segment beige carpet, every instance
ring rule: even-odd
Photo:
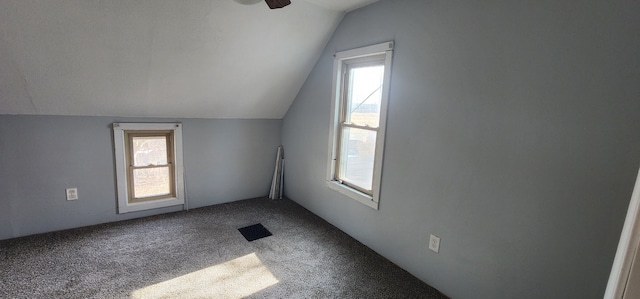
[[[260,198],[152,217],[8,240],[0,241],[0,298],[446,298],[435,290],[331,225],[289,200],[273,200]],[[260,222],[274,235],[248,243],[236,229]]]

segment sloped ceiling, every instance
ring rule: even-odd
[[[129,1],[125,0],[1,0],[0,5],[0,114],[83,115],[204,118],[281,118],[286,112],[345,11],[373,2],[369,0],[297,0],[284,9],[271,10],[263,3],[247,6],[230,0],[186,1],[164,0]]]

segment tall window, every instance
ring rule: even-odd
[[[387,105],[393,42],[382,44],[336,53],[334,63],[333,112],[330,145],[330,156],[328,170],[328,181],[329,187],[370,206],[377,209],[378,207]]]
[[[181,124],[121,123],[113,123],[116,161],[119,213],[123,213],[184,204],[184,194],[182,170]]]

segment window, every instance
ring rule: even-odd
[[[113,123],[117,179],[118,201],[118,212],[123,213],[184,204],[184,194],[182,170],[182,137],[181,124],[120,123]]]
[[[328,186],[333,189],[376,209],[378,208],[387,106],[393,45],[392,41],[367,47],[335,53],[331,127],[328,169]]]

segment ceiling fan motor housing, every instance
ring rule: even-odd
[[[290,0],[265,0],[265,1],[270,8],[273,9],[282,8],[292,3],[291,2]]]

